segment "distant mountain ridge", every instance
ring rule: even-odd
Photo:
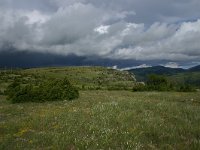
[[[193,67],[189,69],[187,70],[191,72],[196,72],[200,71],[200,65]]]
[[[135,74],[137,80],[142,81],[144,81],[146,77],[150,74],[165,75],[169,76],[174,75],[181,73],[200,72],[200,65],[187,69],[179,68],[172,68],[161,66],[156,66],[145,68],[138,68],[127,70],[130,72]]]

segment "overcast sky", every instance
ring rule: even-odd
[[[34,56],[34,60],[41,59],[40,55],[55,55],[59,60],[58,56],[68,59],[72,55],[78,58],[86,58],[87,60],[93,58],[99,58],[92,61],[93,65],[95,61],[109,60],[108,66],[116,62],[118,66],[120,62],[130,62],[126,65],[126,63],[122,66],[131,67],[137,65],[147,66],[154,65],[164,65],[170,67],[189,66],[199,64],[200,60],[200,0],[0,0],[0,55],[4,58],[4,62],[0,60],[0,63],[5,65],[8,60],[10,65],[14,59],[19,60],[17,53],[29,53],[29,55],[36,53],[38,57]],[[19,59],[25,59],[26,55]]]

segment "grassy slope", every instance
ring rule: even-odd
[[[124,87],[130,89],[134,86],[135,82],[135,79],[133,75],[125,71],[119,71],[102,67],[57,67],[53,68],[42,68],[28,69],[17,72],[23,75],[23,77],[18,76],[21,78],[35,82],[34,81],[35,76],[37,76],[37,80],[39,80],[49,78],[62,78],[67,77],[70,81],[72,84],[81,89],[82,89],[83,86],[85,89],[95,89],[99,87],[103,89],[106,89],[114,87]],[[14,75],[9,74],[10,78]],[[1,83],[0,81],[0,85],[1,87]]]
[[[9,104],[2,95],[0,98],[0,149],[87,149],[157,149],[200,149],[200,143],[199,139],[200,135],[200,101],[199,97],[200,93],[158,93],[154,92],[134,93],[126,91],[81,91],[79,99],[72,102],[55,102],[41,103]]]

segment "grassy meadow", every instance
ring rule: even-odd
[[[80,149],[131,149],[179,149],[183,150],[194,149],[200,149],[200,92],[191,92],[187,93],[175,92],[132,92],[133,88],[137,83],[133,74],[123,71],[100,67],[53,67],[49,68],[39,68],[12,70],[0,70],[0,149],[4,150],[39,149],[46,150],[69,149],[73,150]],[[49,81],[56,79],[63,79],[66,77],[79,91],[79,98],[72,101],[54,101],[39,103],[34,103],[30,102],[13,104],[10,101],[6,100],[5,91],[10,84],[17,80],[23,86],[30,84],[37,88],[44,80]]]
[[[47,102],[43,103],[34,103],[12,104],[9,101],[5,100],[5,96],[0,96],[0,149],[67,149],[154,149],[200,149],[200,92],[190,93],[164,92],[144,92],[114,91],[94,90],[92,91],[80,91],[80,98],[73,101]]]

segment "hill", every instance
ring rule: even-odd
[[[182,84],[187,84],[200,88],[200,65],[188,69],[176,68],[170,68],[161,66],[157,66],[146,68],[142,68],[132,69],[128,71],[132,73],[133,73],[138,81],[144,81],[144,83],[147,79],[147,76],[151,74],[161,75],[165,75],[168,79],[171,82],[175,84],[179,84],[184,85]]]
[[[179,84],[186,84],[194,86],[198,88],[200,88],[200,71],[198,72],[188,72],[180,73],[166,77],[170,80],[168,81],[171,81],[172,83]]]
[[[187,70],[190,72],[200,72],[200,65],[193,67]]]
[[[1,71],[0,74],[0,88],[4,88],[15,79],[16,79],[20,80],[22,84],[30,83],[30,82],[36,85],[42,80],[43,80],[54,78],[58,78],[56,79],[67,77],[70,82],[79,89],[84,90],[93,89],[111,89],[109,90],[116,89],[132,89],[136,81],[136,80],[133,74],[126,71],[122,71],[101,67],[51,67],[49,68],[35,68],[19,70],[11,70]]]
[[[181,68],[170,68],[162,66],[152,66],[154,67],[143,68],[139,68],[128,70],[129,72],[134,73],[134,76],[135,74],[137,80],[140,81],[145,81],[148,75],[152,74],[163,75],[174,75],[178,73],[182,73],[186,71],[185,70]]]

